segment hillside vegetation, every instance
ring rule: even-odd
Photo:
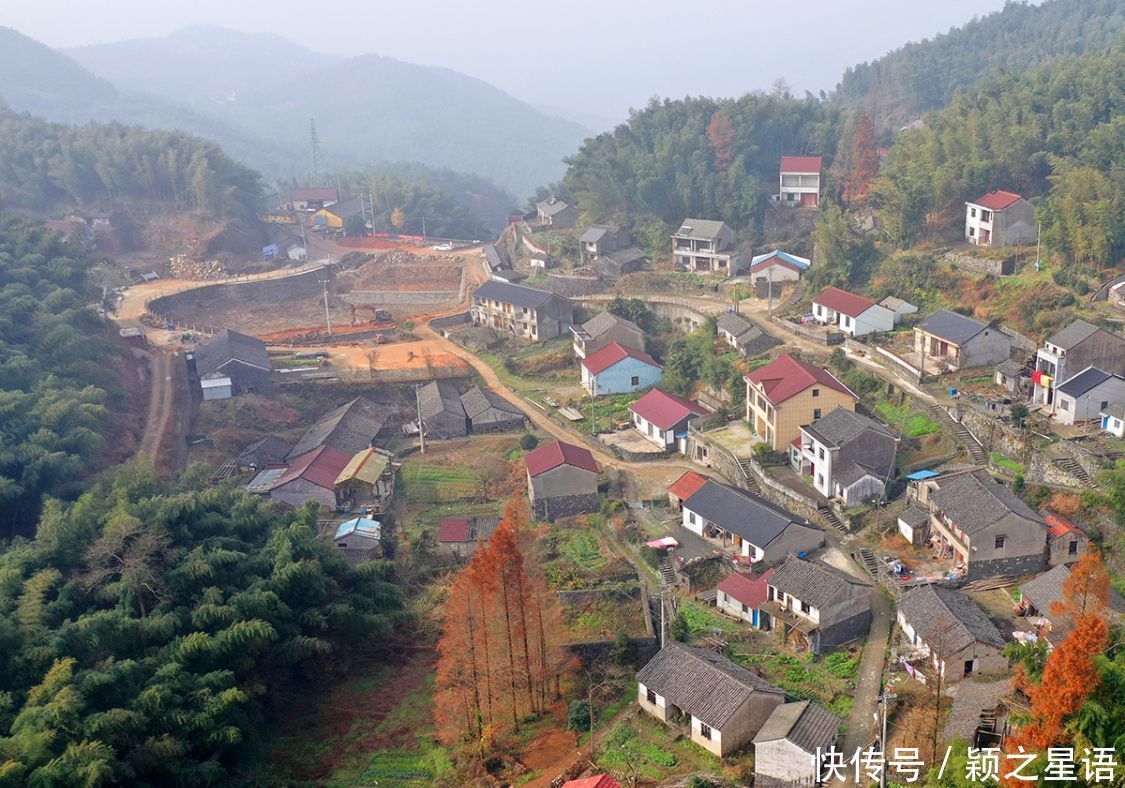
[[[848,69],[834,92],[833,102],[840,107],[863,107],[869,109],[879,126],[895,128],[934,109],[949,105],[957,91],[1003,72],[1018,73],[1056,56],[1096,51],[1118,43],[1125,32],[1125,7],[1117,0],[1050,0],[1037,5],[1026,2],[1009,2],[1003,9],[933,38],[909,44],[877,60]]]

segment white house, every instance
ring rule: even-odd
[[[996,190],[966,204],[965,237],[969,242],[977,245],[998,247],[1020,244],[1034,243],[1036,238],[1035,208],[1018,194],[1001,190]]]
[[[686,434],[688,422],[698,416],[704,415],[708,412],[697,402],[688,398],[670,394],[655,387],[629,407],[633,418],[634,426],[644,437],[664,450],[675,449],[682,451],[686,448]]]
[[[870,498],[883,498],[888,480],[893,476],[898,441],[885,426],[867,417],[838,406],[831,412],[800,429],[799,443],[790,450],[791,463],[797,471],[810,477],[815,488],[825,497],[838,500],[847,506],[856,505]]]
[[[779,202],[784,205],[806,207],[818,207],[821,182],[822,159],[818,156],[783,156],[780,163],[779,186]]]
[[[839,732],[840,721],[825,709],[809,700],[778,705],[753,739],[755,759],[754,768],[754,785],[769,788],[784,786],[814,786],[821,783],[822,765],[828,751],[835,745]]]
[[[773,283],[798,281],[810,265],[810,260],[778,249],[752,257],[747,272],[754,281],[765,280]]]
[[[1091,366],[1087,368],[1060,384],[1055,391],[1055,409],[1052,417],[1061,423],[1069,425],[1095,420],[1101,423],[1103,410],[1107,409],[1111,403],[1125,402],[1125,378]]]
[[[834,287],[827,287],[812,302],[814,319],[819,323],[836,327],[849,336],[860,337],[879,331],[889,331],[893,329],[895,321],[895,313],[886,307],[880,305],[871,299]]]
[[[1102,420],[1101,429],[1119,438],[1125,438],[1125,405],[1119,402],[1116,402],[1109,405],[1101,411],[1100,415]]]
[[[907,315],[912,314],[916,314],[919,310],[917,306],[896,296],[888,296],[881,301],[880,305],[894,312],[894,321],[896,325]]]

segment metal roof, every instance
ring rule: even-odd
[[[551,443],[538,447],[525,455],[525,461],[530,475],[534,477],[553,469],[563,464],[567,464],[593,472],[598,473],[599,469],[589,449],[557,440]]]
[[[905,476],[906,479],[914,481],[918,481],[933,478],[941,474],[937,471],[927,469],[914,472]]]
[[[339,485],[347,481],[356,480],[369,484],[373,484],[381,478],[389,463],[389,458],[374,448],[367,448],[355,454],[336,478],[335,485]]]
[[[340,523],[335,534],[336,539],[344,538],[353,534],[357,534],[373,538],[379,538],[381,533],[381,525],[379,521],[360,516]]]

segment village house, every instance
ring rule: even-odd
[[[863,337],[875,332],[892,331],[895,321],[895,313],[870,299],[835,287],[828,287],[821,291],[812,301],[814,319],[821,324],[834,326],[847,335],[854,337]]]
[[[620,783],[610,775],[605,773],[583,778],[567,781],[563,783],[562,788],[621,788]]]
[[[1034,243],[1036,239],[1035,209],[1028,201],[1015,193],[997,189],[973,201],[966,201],[965,237],[971,244],[996,247]]]
[[[1082,425],[1094,420],[1100,426],[1102,422],[1102,412],[1112,404],[1125,403],[1125,379],[1119,374],[1113,374],[1095,367],[1088,367],[1056,386],[1053,418],[1064,425]]]
[[[505,250],[501,247],[494,243],[487,243],[482,248],[482,256],[486,267],[490,275],[502,274],[506,272],[511,273],[513,266],[510,258]]]
[[[1067,565],[1075,563],[1088,553],[1090,544],[1089,536],[1069,520],[1055,513],[1049,512],[1044,516],[1048,532],[1048,549],[1047,562],[1049,566]]]
[[[575,207],[553,196],[546,200],[538,202],[536,206],[537,219],[539,224],[556,229],[569,229],[575,227],[579,218],[579,210]]]
[[[527,471],[529,498],[535,518],[553,521],[557,518],[598,511],[600,504],[597,491],[599,469],[589,449],[560,441],[555,441],[536,448],[525,455]]]
[[[769,579],[777,569],[770,568],[761,574],[746,574],[734,572],[723,578],[716,588],[716,607],[723,613],[746,622],[758,630],[769,620],[768,614],[761,613],[760,607],[767,601]]]
[[[439,552],[462,559],[470,557],[476,550],[479,544],[488,542],[499,523],[499,518],[472,517],[474,518],[446,518],[441,521],[437,540]]]
[[[599,276],[606,279],[616,279],[631,273],[644,269],[648,262],[643,252],[637,246],[630,246],[625,248],[609,252],[597,258],[592,264],[595,273]]]
[[[1076,319],[1046,340],[1043,346],[1037,349],[1034,370],[1032,374],[1032,402],[1048,406],[1048,412],[1053,411],[1055,388],[1089,366],[1117,375],[1125,374],[1125,337],[1080,319]]]
[[[594,396],[633,392],[650,387],[658,383],[662,375],[662,366],[646,353],[641,350],[625,346],[617,342],[613,342],[580,360],[581,382],[584,389]]]
[[[1016,393],[1022,391],[1026,382],[1030,379],[1027,375],[1023,364],[1015,359],[1009,359],[999,363],[996,367],[993,380],[995,384],[1011,392]]]
[[[717,332],[719,337],[746,357],[760,356],[773,347],[782,344],[780,340],[767,333],[747,318],[735,312],[728,311],[717,320]]]
[[[1005,643],[1003,636],[984,612],[967,596],[961,592],[934,584],[924,584],[907,590],[898,597],[896,619],[906,638],[932,668],[943,676],[946,683],[958,682],[967,676],[1002,672],[1008,669],[1008,659],[1002,653]]]
[[[591,226],[579,237],[581,265],[588,265],[599,258],[612,252],[629,247],[633,244],[630,235],[619,227],[611,225],[600,225],[596,224]]]
[[[349,459],[362,450],[373,446],[377,438],[390,436],[389,422],[392,411],[389,407],[376,403],[362,395],[344,404],[317,420],[303,435],[286,457],[288,463],[322,446],[328,446],[344,453]]]
[[[336,202],[316,210],[311,216],[309,222],[312,226],[335,232],[343,231],[353,217],[361,217],[365,216],[370,207],[362,196],[355,196]]]
[[[573,338],[573,348],[575,354],[580,360],[614,342],[640,350],[644,349],[644,331],[632,321],[603,310],[581,325],[574,325],[570,328]]]
[[[800,436],[790,447],[790,463],[797,472],[810,477],[815,488],[827,498],[839,500],[844,506],[854,506],[871,499],[881,499],[885,496],[886,486],[894,474],[898,439],[882,424],[846,408],[838,407],[800,430]]]
[[[941,555],[950,557],[965,568],[967,581],[995,575],[1021,575],[1042,570],[1046,563],[1047,527],[1044,519],[1011,491],[994,480],[985,469],[935,477],[936,489],[929,493],[931,537]]]
[[[268,489],[268,499],[297,508],[309,500],[315,500],[322,508],[335,509],[339,504],[335,483],[340,474],[352,459],[350,455],[329,446],[322,446],[305,454],[295,457]]]
[[[689,421],[708,412],[704,407],[694,400],[665,392],[655,387],[630,406],[634,425],[638,432],[663,450],[685,451],[687,427]]]
[[[802,518],[746,491],[710,480],[682,502],[682,524],[684,528],[698,535],[717,542],[727,549],[733,549],[741,562],[746,564],[761,563],[768,565],[780,562],[790,553],[811,552],[823,546],[825,540],[823,532]]]
[[[746,376],[746,417],[759,441],[767,444],[773,451],[782,452],[796,439],[800,437],[800,428],[817,420],[837,407],[854,410],[858,397],[825,369],[784,354],[772,362]]]
[[[195,374],[199,378],[203,400],[222,399],[246,393],[255,393],[267,395],[272,393],[272,364],[264,342],[256,338],[227,329],[221,331],[195,348],[192,357]]]
[[[864,636],[868,631],[871,620],[871,585],[825,563],[805,559],[791,554],[777,568],[768,581],[767,599],[762,605],[761,629],[770,631],[790,647],[815,654],[827,653]]]
[[[286,463],[286,458],[292,448],[289,444],[273,436],[268,436],[248,445],[239,455],[236,461],[237,467],[241,470],[251,470],[256,471],[273,467],[284,467]]]
[[[919,311],[917,306],[898,297],[894,296],[888,296],[878,303],[884,307],[890,310],[894,313],[894,324],[899,324],[904,317],[911,314],[915,314]]]
[[[356,453],[338,475],[334,484],[339,504],[346,512],[361,509],[378,513],[385,509],[393,494],[395,473],[388,453],[375,448],[367,448]]]
[[[668,487],[669,504],[677,511],[681,511],[683,501],[690,497],[710,480],[709,476],[693,471],[687,471]]]
[[[417,397],[418,410],[426,437],[434,439],[450,439],[467,436],[468,432],[468,419],[457,387],[452,381],[442,380],[434,380],[418,388]]]
[[[483,284],[474,292],[470,312],[472,323],[535,341],[548,339],[564,334],[573,323],[573,302],[549,292],[493,279]]]
[[[775,248],[774,250],[752,257],[747,272],[755,283],[762,281],[773,283],[794,282],[798,281],[809,267],[811,263],[809,259],[788,253]]]
[[[925,372],[938,373],[992,365],[1008,359],[1011,351],[1011,338],[994,326],[943,308],[914,328],[914,349],[920,356]]]
[[[527,417],[520,409],[495,392],[475,385],[460,398],[469,422],[470,430],[473,434],[481,434],[521,430],[527,426]]]
[[[1106,432],[1118,438],[1125,438],[1125,404],[1118,402],[1108,404],[1099,414],[1101,421],[1101,429]]]
[[[289,209],[296,211],[316,211],[339,201],[338,191],[336,187],[298,187],[291,190]]]
[[[749,671],[714,652],[670,641],[637,673],[638,703],[641,709],[665,723],[689,726],[691,740],[716,756],[723,757],[740,749],[750,742],[776,707],[785,701],[785,693]]]
[[[334,543],[350,565],[354,566],[382,556],[381,525],[379,521],[360,516],[343,522],[339,524],[334,536]]]
[[[738,256],[734,248],[734,231],[722,221],[697,219],[685,219],[679,228],[672,236],[672,248],[677,269],[689,271],[720,273],[732,275],[738,271]]]
[[[779,201],[783,206],[818,207],[821,182],[822,159],[818,156],[783,156],[780,163],[779,184]]]
[[[897,515],[897,525],[900,535],[909,543],[916,546],[922,545],[929,536],[929,521],[930,517],[928,509],[912,504]]]
[[[814,786],[822,783],[823,764],[828,752],[835,746],[839,733],[840,721],[828,711],[809,700],[783,704],[775,708],[754,738],[754,785],[758,788],[789,788],[793,786]]]

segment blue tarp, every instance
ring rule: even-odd
[[[940,475],[939,472],[931,470],[922,470],[906,475],[906,479],[917,481],[932,478]]]

